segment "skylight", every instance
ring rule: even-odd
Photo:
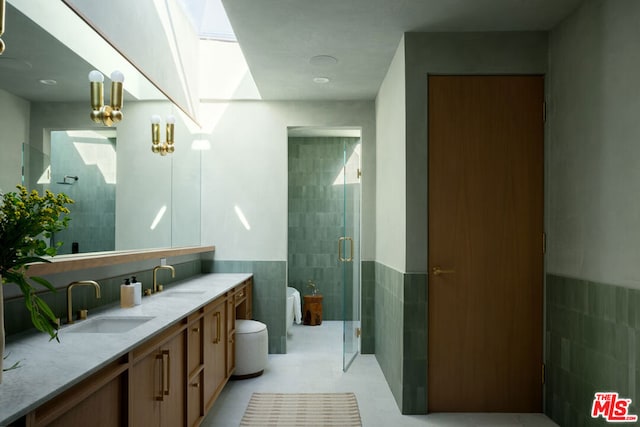
[[[178,0],[185,13],[189,18],[196,32],[201,39],[228,41],[237,41],[234,33],[223,6],[221,0]]]

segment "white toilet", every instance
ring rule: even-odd
[[[287,287],[286,315],[286,330],[288,335],[290,333],[290,329],[294,322],[294,320],[296,324],[302,324],[301,299],[299,291],[295,288],[291,287]]]
[[[233,379],[243,379],[256,377],[262,374],[266,366],[268,355],[268,333],[266,325],[258,321],[250,320],[236,319],[236,334],[235,339],[236,345],[235,370],[233,375]]]

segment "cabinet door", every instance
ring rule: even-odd
[[[133,426],[156,426],[160,425],[160,398],[162,397],[161,382],[161,360],[158,359],[158,351],[154,351],[136,363],[130,371],[131,379],[131,388],[132,404],[130,407],[130,418]]]
[[[185,367],[185,346],[184,335],[181,333],[169,341],[165,344],[161,346],[159,353],[161,357],[162,367],[161,386],[164,395],[160,405],[161,409],[161,426],[172,427],[184,425],[185,419],[185,386],[186,382]]]
[[[232,374],[235,369],[235,342],[234,344],[235,336],[235,304],[233,299],[229,299],[227,306],[227,340],[226,363],[227,367],[226,376],[227,380]]]
[[[203,362],[202,339],[203,334],[202,331],[203,327],[201,318],[190,323],[187,330],[188,338],[188,372],[190,376],[196,372]]]
[[[101,373],[99,373],[82,382],[82,383],[45,404],[34,411],[28,419],[27,425],[37,427],[41,426],[56,427],[78,426],[117,427],[126,424],[126,410],[123,398],[126,394],[126,375],[122,374],[104,383]]]
[[[187,426],[199,426],[204,416],[204,406],[202,389],[203,391],[203,379],[204,371],[200,371],[194,378],[192,378],[187,387]]]
[[[226,319],[226,298],[221,298],[212,303],[212,308],[205,313],[204,322],[204,385],[204,396],[205,408],[208,409],[212,406],[214,400],[217,396],[225,380],[226,370],[226,329],[225,325]]]

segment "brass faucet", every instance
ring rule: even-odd
[[[94,281],[89,280],[85,281],[77,281],[70,283],[67,287],[67,323],[71,324],[74,323],[73,317],[72,312],[73,314],[72,307],[72,289],[76,286],[87,285],[91,285],[95,287],[95,294],[97,299],[101,299],[100,289],[100,285]]]
[[[157,274],[157,270],[164,269],[166,269],[171,270],[173,279],[175,276],[175,270],[173,266],[169,265],[161,265],[153,268],[153,293],[155,293],[162,290],[161,285],[159,290],[159,286],[157,283],[156,278]]]

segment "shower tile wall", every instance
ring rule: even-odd
[[[309,294],[311,290],[307,284],[310,279],[314,281],[323,297],[323,320],[343,320],[343,273],[342,266],[338,261],[338,238],[342,236],[344,201],[344,189],[341,176],[344,160],[344,143],[347,147],[347,157],[360,141],[358,138],[326,137],[289,138],[288,145],[289,154],[288,161],[288,284],[300,291],[301,295]]]
[[[78,242],[80,252],[90,252],[115,250],[115,197],[116,187],[115,182],[107,184],[104,174],[97,165],[97,158],[83,159],[76,147],[76,143],[89,151],[93,150],[95,157],[100,155],[96,147],[102,145],[111,145],[115,153],[115,139],[110,139],[103,137],[71,137],[67,131],[51,132],[51,144],[52,148],[51,163],[51,181],[50,190],[55,193],[64,192],[76,202],[69,207],[71,220],[67,229],[58,233],[54,236],[55,242],[64,242],[63,246],[59,249],[58,254],[68,254],[72,252],[72,242]],[[57,184],[63,181],[65,175],[78,176],[78,181],[71,185]],[[69,178],[66,182],[74,182]]]
[[[629,413],[640,415],[640,358],[637,353],[640,342],[640,290],[547,274],[546,282],[546,354],[545,413],[561,426],[608,425],[602,418],[592,419],[590,415],[595,391],[614,391],[619,393],[620,397],[633,399]]]

